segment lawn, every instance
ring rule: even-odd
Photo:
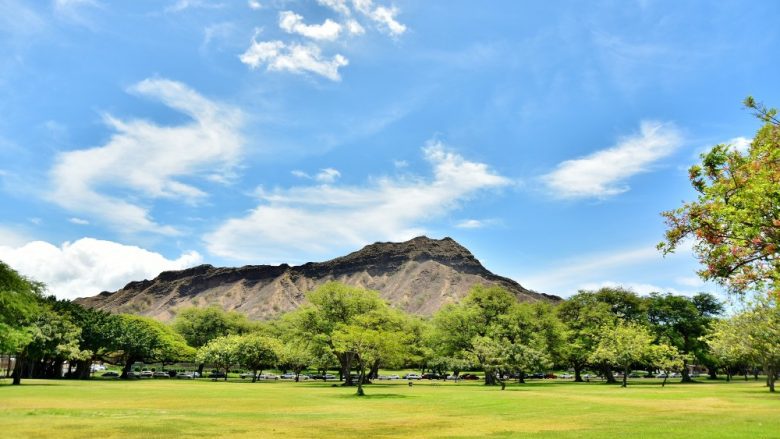
[[[417,382],[410,388],[405,381],[374,384],[366,387],[367,397],[353,397],[354,390],[320,382],[259,382],[255,384],[239,380],[224,382],[151,379],[138,381],[98,380],[84,382],[27,380],[19,387],[0,380],[0,434],[6,438],[131,437],[230,437],[249,438],[284,437],[365,438],[415,437],[434,438],[487,437],[623,438],[627,437],[780,438],[780,395],[769,394],[761,381],[707,382],[685,385],[673,383],[662,389],[656,380],[634,379],[626,389],[597,382],[581,383],[541,380],[523,385],[511,384],[505,391],[475,383],[443,383]]]

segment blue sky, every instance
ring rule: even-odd
[[[697,261],[688,249],[664,259],[654,248],[665,230],[659,213],[692,198],[686,171],[705,148],[725,141],[743,149],[760,125],[740,104],[749,93],[770,105],[780,104],[780,90],[773,79],[780,66],[777,2],[608,1],[604,2],[505,2],[346,0],[190,0],[111,2],[104,0],[0,1],[0,257],[25,274],[46,282],[58,297],[86,296],[161,272],[202,263],[221,265],[297,263],[330,259],[376,241],[403,240],[422,234],[437,238],[451,236],[471,250],[491,271],[514,278],[528,288],[568,297],[581,288],[620,284],[642,293],[718,291],[696,280]]]

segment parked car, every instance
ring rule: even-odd
[[[538,379],[542,379],[545,378],[545,374],[543,373],[534,373],[526,376],[526,378]]]
[[[284,380],[291,379],[295,379],[295,374],[293,373],[286,373],[279,376],[280,379],[286,379]]]
[[[139,372],[131,371],[127,373],[127,377],[130,378],[141,378],[141,372]]]
[[[140,372],[140,377],[145,378],[152,378],[154,374],[154,372],[150,371],[146,370],[148,371],[144,371]]]
[[[460,377],[461,380],[478,380],[480,379],[477,375],[473,374],[464,374],[460,375]]]
[[[238,376],[242,379],[252,378],[254,377],[254,373],[252,372],[245,372],[247,373],[242,373]]]
[[[191,372],[182,372],[176,374],[176,378],[181,379],[194,379],[195,377],[195,373]]]
[[[445,379],[448,380],[459,380],[461,378],[460,376],[452,375],[447,375]]]
[[[170,378],[170,374],[168,372],[162,371],[157,371],[153,373],[153,377],[156,378]]]
[[[214,371],[216,372],[211,372],[208,376],[208,378],[217,379],[221,379],[226,377],[225,373],[221,372],[218,372]]]
[[[119,377],[119,374],[116,372],[112,371],[109,371],[105,372],[100,376],[105,377]]]
[[[419,380],[422,378],[421,375],[420,375],[416,373],[409,373],[403,376],[405,377],[402,378],[409,380]]]
[[[564,373],[558,376],[558,378],[563,379],[570,379],[574,378],[574,374]]]
[[[558,378],[556,377],[558,376],[553,373],[548,373],[544,375],[545,380],[546,379],[553,379]]]
[[[260,380],[278,380],[279,378],[280,377],[272,373],[268,373],[266,374],[260,374],[256,377]]]
[[[437,374],[433,373],[426,373],[421,376],[421,379],[436,380],[442,379],[443,377]]]

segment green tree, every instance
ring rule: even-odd
[[[227,381],[227,375],[231,366],[239,362],[239,345],[241,341],[241,336],[235,335],[218,337],[211,340],[203,346],[198,349],[196,355],[196,361],[203,364],[210,364],[215,368],[224,372],[224,380]]]
[[[714,317],[722,312],[723,307],[714,296],[702,292],[691,298],[666,294],[653,293],[647,300],[648,304],[648,320],[660,340],[673,346],[683,354],[682,382],[692,382],[687,365],[688,358],[706,361],[708,358],[708,345],[701,339],[709,330]]]
[[[373,366],[378,365],[381,361],[402,356],[404,341],[404,333],[394,330],[394,325],[388,322],[394,317],[386,310],[376,310],[357,317],[350,324],[339,324],[333,335],[334,349],[338,352],[350,353],[356,363],[358,372],[357,391],[358,396],[364,396],[363,386],[366,382],[367,370]]]
[[[196,349],[202,347],[210,341],[218,337],[230,335],[239,335],[247,333],[254,329],[256,325],[249,321],[245,315],[234,311],[228,312],[216,305],[212,305],[204,308],[194,307],[184,308],[178,311],[172,323],[173,328],[184,337],[188,345]],[[198,371],[202,375],[204,365],[200,363]]]
[[[114,354],[123,365],[122,378],[126,378],[133,364],[138,361],[153,362],[163,361],[172,362],[181,359],[185,359],[193,355],[193,349],[187,345],[183,337],[168,326],[156,320],[146,317],[124,314],[119,314],[118,318],[114,346],[116,350]]]
[[[712,280],[739,294],[751,291],[771,291],[780,296],[780,126],[774,109],[768,109],[749,97],[745,102],[765,124],[757,133],[746,152],[741,152],[725,144],[719,144],[701,156],[702,163],[691,167],[689,171],[690,182],[697,193],[697,199],[674,210],[663,212],[667,227],[664,240],[658,247],[666,254],[675,251],[687,237],[695,239],[694,251],[704,268],[697,273],[705,280]]]
[[[652,363],[654,352],[652,348],[654,337],[648,329],[636,323],[620,321],[614,326],[605,326],[601,331],[600,336],[594,350],[589,358],[592,363],[605,363],[623,371],[623,378],[622,387],[627,387],[627,378],[631,371],[631,366],[636,363]]]
[[[24,361],[23,352],[25,347],[32,341],[35,330],[34,322],[40,310],[39,302],[42,298],[44,288],[43,284],[31,280],[24,277],[0,260],[0,352],[16,355],[15,369],[13,375],[13,384],[17,385],[21,383],[22,372],[21,367]]]
[[[286,371],[289,370],[295,374],[295,382],[299,381],[301,372],[311,365],[316,363],[316,355],[306,343],[300,343],[289,340],[282,343],[278,352],[278,363],[279,367]]]
[[[251,333],[241,336],[236,343],[236,361],[244,367],[253,371],[252,383],[256,382],[258,371],[271,367],[279,361],[279,352],[283,349],[278,340],[272,338],[258,333]]]
[[[285,315],[285,324],[294,329],[296,337],[309,340],[312,345],[312,350],[322,353],[329,352],[337,359],[340,365],[340,373],[345,381],[344,385],[354,385],[350,372],[355,365],[356,355],[353,351],[342,350],[343,344],[336,345],[333,337],[340,331],[346,330],[358,318],[374,311],[387,309],[387,305],[379,296],[377,292],[349,286],[336,282],[330,282],[307,294],[308,303],[297,310]],[[325,354],[321,359],[327,359]]]
[[[761,365],[767,375],[767,382],[770,392],[775,392],[775,379],[780,367],[780,309],[777,298],[772,297],[761,299],[749,309],[734,316],[729,319],[720,321],[714,324],[713,332],[705,338],[715,353],[726,361],[745,360]]]
[[[581,372],[589,363],[597,342],[601,337],[603,329],[613,327],[620,321],[643,323],[646,321],[646,312],[645,303],[633,292],[625,289],[608,287],[593,291],[581,291],[559,305],[556,310],[558,316],[565,326],[565,341],[562,345],[560,355],[563,361],[572,366],[575,372],[575,381],[582,382]],[[603,366],[604,372],[608,382],[615,382],[612,372],[607,364],[602,365],[597,364],[593,366]]]

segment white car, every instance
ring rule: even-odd
[[[396,380],[401,378],[397,375],[382,375],[377,378],[380,380]]]
[[[195,373],[189,372],[185,372],[181,373],[177,373],[176,378],[181,379],[194,379],[195,377]]]
[[[569,379],[574,378],[574,375],[566,373],[565,373],[558,375],[558,378],[563,379]]]
[[[168,372],[162,371],[157,371],[153,373],[153,377],[156,378],[170,378],[170,376]]]
[[[254,377],[254,373],[248,372],[246,373],[242,373],[239,375],[241,379],[253,378]]]
[[[261,374],[257,376],[257,379],[264,380],[278,380],[279,378],[280,377],[276,375],[271,373],[267,373],[269,374]]]
[[[420,375],[416,373],[410,373],[404,376],[404,378],[408,380],[419,380],[422,378],[421,375]]]

